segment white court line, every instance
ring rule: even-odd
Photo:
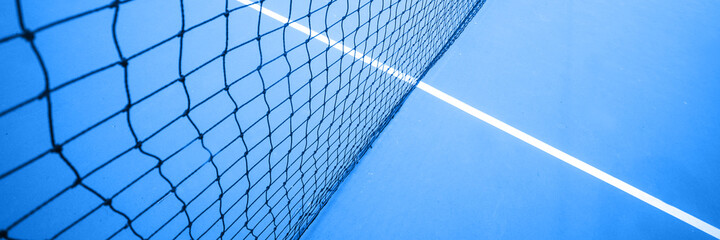
[[[675,207],[664,202],[659,199],[600,170],[517,129],[469,105],[423,82],[418,82],[417,87],[422,90],[455,107],[479,119],[567,163],[572,166],[597,178],[613,186],[662,211],[667,213],[688,224],[720,240],[720,230],[713,226]],[[312,30],[298,23],[292,22],[288,26],[328,45],[387,73],[403,81],[414,84],[417,79],[369,57]],[[284,24],[291,21],[287,18],[249,0],[236,0],[239,2],[249,6],[253,9]]]
[[[413,84],[415,83],[416,79],[397,70],[379,61],[373,59],[353,49],[323,35],[296,22],[292,22],[287,18],[256,3],[250,0],[236,0],[239,2],[246,5],[259,12],[284,24],[289,23],[288,26],[305,34],[336,49],[341,51],[346,54],[364,62],[378,69],[406,82]]]
[[[587,173],[629,194],[705,232],[720,240],[720,230],[709,224],[699,219],[640,190],[578,159],[507,124],[465,103],[421,81],[417,87],[426,92],[455,107],[523,141]]]

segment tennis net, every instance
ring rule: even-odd
[[[411,91],[448,48],[482,6],[485,0],[440,1],[436,0],[262,0],[258,1],[150,0],[80,1],[75,2],[14,0],[0,2],[0,71],[2,78],[0,110],[0,208],[0,239],[298,239],[401,106]]]

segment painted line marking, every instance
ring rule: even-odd
[[[239,2],[246,5],[255,10],[283,24],[289,23],[288,26],[299,31],[312,38],[328,45],[346,54],[364,62],[386,73],[411,84],[415,84],[417,79],[408,75],[372,58],[365,55],[353,49],[323,35],[303,25],[296,22],[291,22],[291,20],[273,11],[259,5],[250,0],[236,0]]]
[[[569,164],[574,167],[595,177],[653,206],[662,211],[667,213],[692,226],[707,233],[716,238],[720,238],[720,230],[709,224],[675,207],[664,202],[659,199],[600,170],[572,156],[513,127],[471,106],[421,81],[417,87],[424,91],[453,106],[501,130]]]
[[[593,176],[602,181],[607,183],[656,208],[720,240],[720,229],[713,226],[661,200],[578,159],[507,124],[459,100],[423,82],[419,82],[416,87],[488,124],[519,139],[524,142],[557,158],[576,168]],[[301,32],[342,52],[366,63],[407,83],[415,84],[417,79],[363,54],[296,22],[292,22],[288,26]],[[284,24],[289,23],[289,19],[256,3],[249,0],[236,0],[255,10]]]

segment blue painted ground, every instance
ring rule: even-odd
[[[509,0],[488,2],[445,56],[424,80],[429,84],[714,226],[720,226],[720,132],[720,60],[720,1],[531,1]],[[709,239],[709,235],[460,111],[420,90],[416,90],[395,118],[304,235],[304,239]]]
[[[43,72],[29,42],[19,37],[0,43],[0,143],[0,175],[0,217],[0,236],[34,239],[58,238],[63,239],[138,239],[126,226],[129,217],[138,235],[163,239],[219,236],[223,227],[216,221],[224,211],[228,234],[248,234],[242,220],[259,212],[249,226],[271,226],[269,215],[286,213],[260,200],[266,185],[279,190],[281,174],[265,177],[271,162],[282,162],[278,154],[264,156],[270,149],[284,153],[291,143],[273,145],[264,137],[293,110],[284,100],[289,89],[307,89],[294,94],[297,106],[322,89],[323,80],[303,86],[310,73],[304,70],[293,72],[292,80],[264,90],[263,80],[254,72],[260,61],[282,55],[280,44],[296,45],[306,41],[306,35],[293,31],[264,35],[259,45],[242,43],[281,24],[245,7],[226,17],[213,18],[224,11],[224,1],[123,1],[115,21],[113,8],[106,8],[35,33],[33,40],[47,68],[53,107],[47,110]],[[424,81],[716,227],[720,225],[720,60],[720,3],[716,0],[680,1],[554,1],[490,0]],[[417,89],[303,237],[307,239],[707,239],[711,236],[454,108]],[[110,1],[82,1],[72,2],[22,1],[25,27],[36,30],[50,23],[104,5]],[[15,1],[1,1],[0,6],[0,39],[21,32]],[[265,1],[264,6],[295,19],[324,1],[275,1]],[[338,1],[325,13],[313,14],[308,20],[316,28],[344,15],[348,1]],[[266,80],[282,80],[289,67],[281,60],[260,70]],[[288,53],[289,63],[307,62],[304,46]],[[227,30],[227,45],[239,47],[227,54],[227,73],[217,57],[224,49]],[[54,137],[67,163],[52,149],[49,113],[53,114]],[[325,52],[327,45],[311,40],[306,48],[314,54]],[[184,33],[182,51],[176,34],[182,29],[182,21],[195,29]],[[238,111],[240,117],[228,118],[235,101],[248,104]],[[313,69],[327,68],[325,56],[309,62]],[[246,127],[243,144],[231,139],[240,133],[235,121]],[[126,71],[116,62],[120,60],[117,46],[129,60]],[[375,1],[366,8],[381,8],[392,1]],[[229,79],[246,79],[226,88],[223,74]],[[292,116],[303,120],[309,113],[303,108]],[[335,26],[328,34],[337,40],[342,32]],[[256,124],[272,106],[279,106],[260,124]],[[285,135],[293,126],[280,128],[274,135]],[[317,114],[304,125],[320,125]],[[340,52],[328,51],[329,59],[339,59]],[[317,108],[326,99],[316,98],[310,103]],[[249,155],[239,165],[237,157],[247,150]],[[241,196],[251,181],[259,185]],[[358,29],[360,36],[372,31],[371,27]],[[341,64],[328,68],[328,72],[339,72]],[[365,19],[378,9],[359,13]],[[222,198],[240,205],[218,204]],[[317,131],[304,137],[320,139]],[[346,20],[346,29],[352,29],[352,20]],[[81,178],[84,187],[72,187]],[[309,181],[312,175],[294,176]],[[229,0],[229,8],[242,4]],[[259,101],[261,91],[268,99]],[[273,234],[266,230],[259,238]]]

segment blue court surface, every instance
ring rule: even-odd
[[[423,81],[428,84],[647,193],[716,227],[720,225],[720,63],[720,4],[716,1],[488,1],[457,41]],[[420,89],[416,89],[398,114],[304,235],[304,239],[712,239],[710,235],[457,109]]]
[[[711,239],[720,237],[720,4],[719,0],[673,1],[383,0],[318,1],[314,0],[224,0],[43,1],[15,0],[0,3],[0,239]],[[472,19],[452,45],[453,41],[468,19]]]

